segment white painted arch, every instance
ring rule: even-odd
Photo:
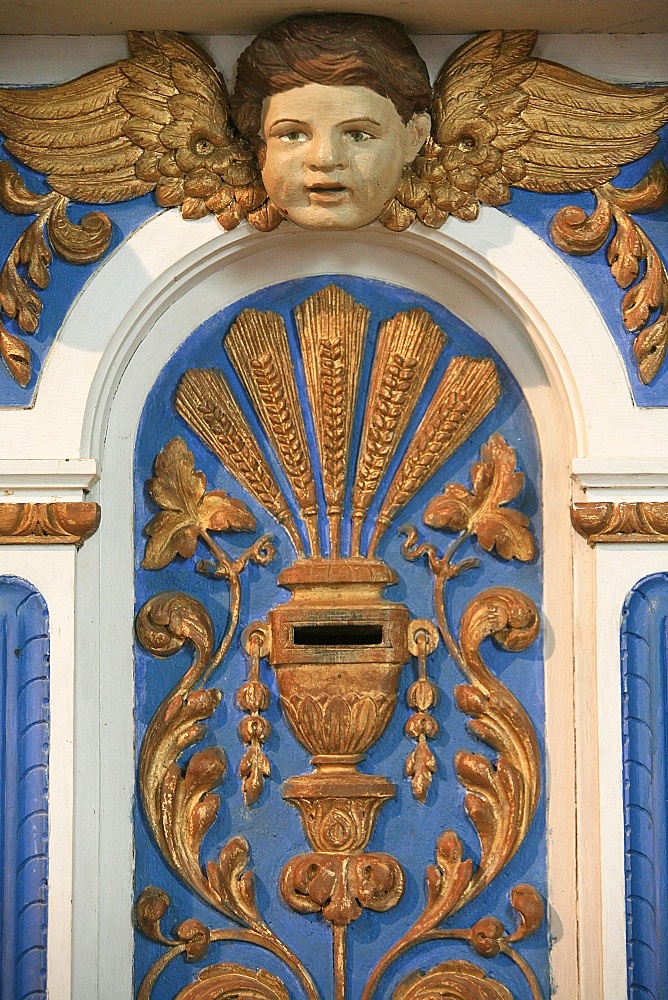
[[[355,233],[307,233],[287,225],[267,236],[244,227],[225,235],[211,219],[185,225],[174,211],[156,216],[123,244],[93,276],[69,313],[43,372],[34,409],[7,414],[22,437],[22,454],[96,459],[101,477],[92,494],[103,506],[102,528],[80,553],[77,562],[77,667],[75,679],[74,766],[75,777],[72,995],[124,1000],[131,995],[132,801],[134,788],[132,642],[132,459],[136,430],[145,397],[167,359],[194,329],[225,306],[260,288],[291,278],[314,274],[345,273],[406,285],[442,303],[492,343],[523,387],[535,419],[543,454],[545,486],[545,580],[548,825],[554,832],[549,861],[554,936],[553,977],[563,997],[601,997],[600,966],[594,958],[579,959],[578,933],[600,940],[600,914],[590,901],[600,895],[597,866],[576,870],[576,825],[587,839],[586,855],[598,858],[598,831],[596,745],[578,778],[588,789],[582,813],[576,814],[574,740],[577,718],[576,687],[586,702],[595,678],[595,662],[574,652],[574,584],[571,572],[573,538],[568,519],[572,457],[604,454],[612,423],[623,437],[623,422],[637,419],[621,361],[601,317],[579,282],[558,257],[524,226],[495,210],[483,210],[476,224],[453,222],[440,231],[415,230],[397,236],[376,225]],[[584,925],[577,904],[578,895],[590,902]],[[66,414],[55,427],[48,418],[55,413]]]
[[[483,207],[476,223],[449,220],[442,230],[414,229],[402,234],[389,233],[378,224],[353,233],[307,233],[285,223],[273,234],[258,234],[244,224],[231,233],[223,233],[213,218],[185,223],[174,209],[155,216],[132,235],[97,270],[70,309],[43,369],[34,407],[3,411],[3,424],[7,430],[6,457],[101,458],[104,428],[114,390],[133,354],[165,314],[187,301],[191,318],[181,320],[174,336],[162,328],[160,345],[152,341],[152,356],[163,362],[187,334],[209,315],[210,302],[202,287],[208,281],[220,309],[243,294],[294,276],[339,271],[408,284],[442,302],[485,335],[513,369],[522,366],[528,340],[551,385],[568,404],[573,424],[572,456],[606,459],[610,450],[610,425],[616,425],[615,457],[652,455],[654,436],[662,431],[661,411],[634,407],[623,363],[604,321],[579,280],[554,251],[524,225],[496,210]],[[525,331],[519,343],[499,321],[499,309]],[[479,302],[486,297],[494,306],[486,330],[480,329]],[[55,411],[64,416],[56,425],[51,417]],[[444,270],[449,275],[447,287],[442,280]]]

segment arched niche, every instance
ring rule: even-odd
[[[322,274],[347,274],[407,286],[445,306],[490,343],[514,375],[529,403],[542,451],[544,488],[546,768],[550,844],[548,866],[553,979],[565,996],[576,996],[582,979],[596,992],[600,965],[595,955],[577,960],[578,893],[598,898],[597,872],[585,860],[597,855],[596,758],[590,754],[577,778],[588,790],[585,803],[576,813],[575,678],[585,700],[593,668],[585,650],[574,655],[574,612],[569,474],[572,457],[603,448],[608,404],[600,392],[603,385],[616,387],[614,420],[620,427],[619,407],[636,419],[620,361],[600,317],[583,289],[552,251],[520,224],[495,211],[484,211],[476,225],[454,223],[442,232],[410,232],[396,237],[376,225],[355,233],[309,234],[286,227],[266,237],[244,229],[224,235],[206,220],[185,228],[172,212],[158,217],[133,236],[96,275],[72,309],[44,372],[32,422],[36,429],[59,398],[68,400],[69,421],[60,434],[66,452],[98,460],[102,477],[95,494],[103,508],[102,528],[80,554],[78,578],[79,655],[88,664],[77,680],[79,709],[76,722],[75,879],[73,981],[75,994],[93,993],[99,984],[114,982],[113,996],[130,996],[132,959],[132,832],[130,819],[134,790],[133,716],[132,459],[138,420],[148,391],[168,358],[199,324],[242,296],[289,278]],[[600,360],[593,371],[581,350],[583,327]],[[582,933],[597,939],[598,907],[587,911]],[[576,823],[586,835],[583,866],[576,866]],[[584,558],[578,586],[587,590],[588,569]],[[75,389],[72,371],[75,356],[79,373]],[[92,707],[99,697],[99,719]]]

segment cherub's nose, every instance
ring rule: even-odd
[[[345,167],[347,160],[347,155],[342,138],[330,132],[322,132],[315,135],[311,144],[309,165],[313,169],[332,170]]]

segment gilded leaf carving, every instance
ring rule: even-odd
[[[419,801],[424,803],[434,775],[437,769],[437,761],[427,742],[428,735],[435,735],[434,728],[437,724],[431,717],[425,715],[417,720],[424,725],[431,724],[432,734],[422,731],[416,732],[416,726],[413,721],[413,728],[406,727],[406,734],[417,739],[417,744],[407,757],[405,767],[405,776],[410,777],[414,796]],[[410,719],[415,720],[415,715]]]
[[[151,498],[163,509],[147,524],[146,533],[149,537],[142,566],[147,569],[156,570],[164,568],[178,555],[186,559],[194,555],[199,538],[208,532],[251,531],[255,530],[255,519],[243,502],[217,490],[206,492],[206,481],[202,472],[195,471],[193,457],[182,438],[173,438],[155,458],[155,476],[147,481],[146,488]]]
[[[9,253],[0,273],[0,309],[9,320],[15,319],[20,332],[34,334],[38,328],[42,305],[39,293],[48,287],[50,279],[49,268],[52,262],[51,247],[69,263],[82,264],[97,261],[108,249],[112,235],[111,222],[100,212],[89,212],[75,225],[66,216],[67,199],[53,192],[46,195],[35,194],[29,190],[16,170],[6,161],[0,161],[0,206],[15,214],[37,216],[20,235]],[[27,386],[31,376],[30,350],[20,338],[11,333],[0,322],[0,353],[10,372],[20,385]]]
[[[590,546],[600,542],[664,542],[668,537],[668,505],[664,502],[641,501],[639,502],[582,502],[573,504],[571,511],[571,522],[576,531],[589,541]]]
[[[471,467],[472,491],[458,484],[449,484],[441,495],[431,500],[425,509],[424,522],[430,527],[457,532],[464,531],[477,538],[481,546],[488,552],[495,548],[501,558],[529,561],[535,557],[536,551],[534,537],[528,528],[529,518],[519,510],[504,506],[516,499],[523,489],[524,474],[516,470],[516,453],[497,432],[481,447],[480,460]]]
[[[551,235],[557,247],[570,254],[590,254],[602,248],[610,235],[606,256],[612,274],[619,288],[625,291],[621,304],[622,319],[627,330],[635,337],[633,346],[640,380],[649,385],[661,369],[668,346],[668,272],[659,252],[631,214],[657,211],[668,204],[668,171],[663,163],[657,162],[650,169],[647,175],[631,188],[621,190],[608,182],[595,189],[596,207],[589,217],[579,208],[570,207],[560,210],[552,220]]]

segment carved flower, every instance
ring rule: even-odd
[[[144,123],[141,129],[141,143],[145,151],[136,163],[136,174],[140,179],[156,184],[156,199],[162,207],[181,206],[183,218],[194,219],[215,212],[226,229],[231,228],[240,221],[245,212],[258,208],[266,198],[253,152],[249,146],[233,134],[226,111],[227,96],[216,75],[205,64],[172,60],[169,69],[176,92],[167,100],[162,116],[153,107],[157,127],[154,132]],[[139,128],[134,120],[132,128]]]

